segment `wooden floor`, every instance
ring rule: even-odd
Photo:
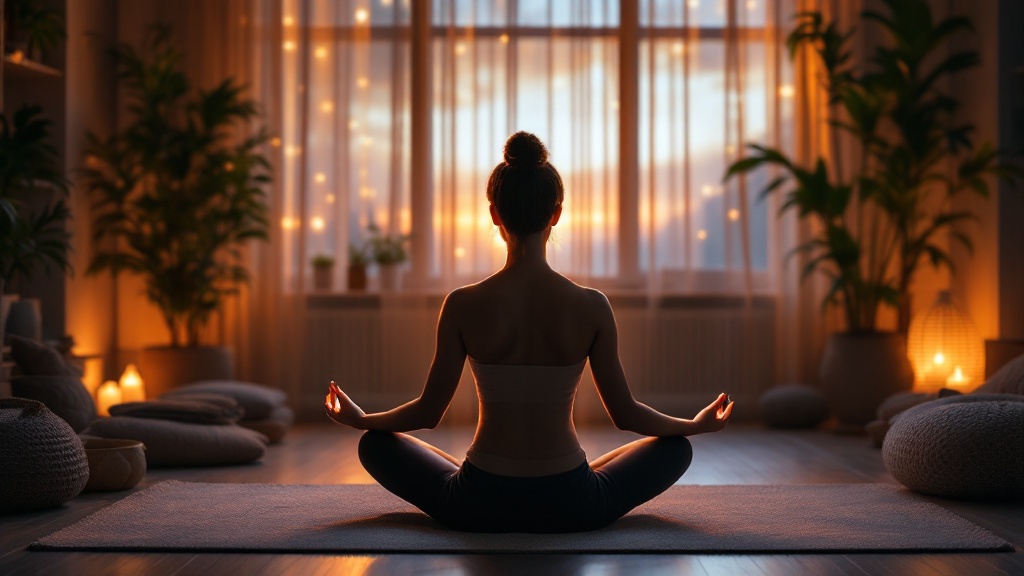
[[[159,553],[140,554],[31,552],[24,549],[32,541],[65,526],[130,493],[86,494],[55,510],[0,518],[0,575],[38,574],[87,576],[104,574],[159,575],[341,574],[364,575],[403,574],[430,575],[508,574],[551,575],[765,574],[950,575],[1024,574],[1024,504],[980,504],[926,498],[996,533],[1017,547],[1017,552],[977,554],[695,555],[415,555],[357,556]],[[719,434],[694,437],[694,462],[680,484],[781,484],[894,482],[882,464],[880,451],[870,447],[865,437],[839,435],[828,431],[780,432],[749,425],[734,425]],[[304,425],[293,430],[283,444],[273,447],[260,464],[227,468],[150,471],[139,489],[167,479],[209,482],[334,483],[362,483],[371,481],[355,460],[356,433],[338,426]],[[581,442],[591,458],[635,437],[629,434],[604,429],[581,431]],[[419,435],[453,454],[464,453],[472,434],[470,429],[437,429]]]

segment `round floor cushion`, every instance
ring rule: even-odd
[[[882,446],[883,461],[890,472],[900,483],[915,491],[938,496],[969,499],[1010,499],[1024,497],[1024,396],[1003,394],[971,394],[940,399],[910,408],[895,418]]]
[[[769,426],[781,428],[806,428],[815,427],[828,417],[828,408],[824,394],[818,389],[810,386],[798,384],[786,384],[771,388],[761,395],[758,405],[761,418]]]
[[[20,398],[0,399],[0,513],[13,513],[57,506],[79,494],[84,489],[89,477],[88,460],[81,441],[69,425],[39,402]]]
[[[243,464],[258,460],[264,455],[268,441],[263,434],[235,425],[213,425],[126,416],[116,416],[96,420],[83,434],[104,438],[137,440],[145,445],[146,459],[148,468],[171,467],[216,466]]]

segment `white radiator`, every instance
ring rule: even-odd
[[[754,415],[754,404],[760,392],[775,383],[775,347],[774,304],[771,298],[756,298],[746,306],[742,299],[713,297],[667,297],[652,306],[644,296],[610,296],[619,326],[620,357],[635,398],[670,414],[689,418],[721,391],[728,392],[737,403],[737,413],[740,418]],[[305,368],[298,401],[300,419],[321,419],[323,398],[328,381],[335,380],[366,410],[388,409],[417,397],[433,356],[435,327],[441,296],[313,296],[308,300],[303,364]],[[574,413],[578,424],[608,423],[589,370],[585,370]],[[477,406],[468,366],[444,423],[462,425],[475,422]]]

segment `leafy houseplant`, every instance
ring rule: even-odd
[[[810,48],[823,64],[822,84],[828,97],[833,159],[849,155],[843,144],[851,141],[860,166],[847,173],[840,161],[830,166],[820,157],[812,167],[801,166],[779,150],[750,144],[751,154],[728,167],[726,179],[769,165],[782,173],[761,192],[765,196],[791,182],[781,210],[797,209],[801,217],[816,219],[822,232],[795,250],[810,256],[803,273],[822,272],[832,281],[824,303],[842,305],[849,332],[875,332],[878,308],[891,305],[899,310],[899,332],[905,334],[910,320],[910,292],[917,269],[923,262],[952,267],[952,262],[942,242],[944,232],[970,250],[970,238],[954,225],[973,219],[973,213],[955,208],[954,199],[963,193],[988,194],[987,175],[1016,180],[1021,171],[1003,162],[990,144],[974,146],[970,139],[975,126],[954,120],[960,102],[942,90],[946,78],[980,63],[975,51],[950,52],[946,42],[954,34],[970,30],[970,21],[958,16],[935,21],[926,0],[883,0],[888,13],[866,10],[860,15],[865,25],[878,26],[888,40],[874,49],[868,66],[854,67],[849,42],[854,32],[844,32],[817,12],[800,13],[796,27],[786,40],[792,54]]]
[[[834,335],[826,347],[820,375],[841,422],[860,425],[872,418],[877,404],[891,392],[910,387],[913,376],[906,358],[903,336],[909,326],[910,292],[916,271],[922,263],[953,267],[942,240],[947,236],[970,249],[970,239],[956,225],[974,218],[972,213],[957,208],[954,200],[964,192],[987,196],[986,176],[1015,178],[1019,171],[1003,163],[991,145],[974,146],[969,137],[975,127],[955,121],[959,101],[942,90],[949,76],[979,64],[974,51],[951,51],[947,42],[952,35],[971,29],[967,19],[956,17],[935,21],[926,0],[881,0],[887,10],[861,12],[862,24],[879,28],[883,41],[874,49],[866,65],[855,65],[849,44],[854,32],[844,31],[817,12],[800,13],[787,41],[792,56],[809,49],[820,62],[822,87],[828,97],[828,121],[831,126],[831,165],[821,156],[809,166],[802,165],[778,149],[752,144],[749,155],[733,163],[726,172],[726,180],[767,166],[778,175],[763,188],[762,196],[787,188],[781,210],[794,210],[817,223],[817,234],[794,251],[808,256],[802,274],[822,273],[831,281],[823,304],[842,307],[848,333]],[[900,320],[896,334],[879,333],[876,314],[883,305],[897,308]],[[852,156],[859,164],[850,171],[841,160]]]
[[[30,276],[36,264],[42,264],[48,272],[54,267],[63,272],[70,269],[67,257],[70,248],[69,235],[63,227],[70,214],[63,197],[67,192],[67,183],[60,168],[56,149],[48,141],[51,122],[41,117],[41,107],[25,105],[10,117],[0,113],[0,278],[9,289],[16,276]],[[48,194],[50,190],[58,192],[59,198],[42,206],[36,198],[41,194]]]
[[[311,261],[314,273],[314,289],[321,291],[331,291],[333,282],[333,268],[335,261],[332,256],[322,254],[313,257]]]
[[[394,291],[399,288],[400,280],[398,265],[406,261],[408,257],[406,247],[410,236],[400,234],[392,235],[383,234],[378,227],[371,225],[369,229],[371,234],[368,244],[373,259],[379,266],[379,277],[381,291]]]
[[[246,131],[258,115],[255,103],[243,96],[243,88],[230,78],[208,91],[193,90],[180,65],[178,52],[169,45],[167,29],[158,29],[149,37],[144,54],[125,44],[116,50],[120,78],[133,118],[121,130],[104,139],[89,133],[85,179],[94,199],[96,252],[88,273],[128,271],[144,278],[146,296],[160,310],[170,335],[171,347],[198,346],[200,329],[249,275],[241,263],[240,248],[251,239],[267,239],[268,221],[262,186],[270,181],[269,164],[259,150],[267,138],[264,130],[237,140],[231,136]]]
[[[7,0],[5,7],[5,22],[9,23],[7,33],[10,38],[10,51],[23,50],[28,57],[39,60],[43,54],[55,48],[66,35],[60,13],[54,9],[48,8],[39,0]]]

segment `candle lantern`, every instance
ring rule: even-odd
[[[133,402],[145,400],[145,394],[144,383],[135,365],[133,364],[128,364],[119,381],[123,402]]]
[[[943,387],[956,389],[965,392],[981,384],[984,376],[984,352],[983,343],[970,317],[954,305],[949,291],[941,291],[935,304],[911,323],[908,338],[908,354],[915,373],[915,388],[922,391],[932,391]]]
[[[122,392],[117,382],[112,380],[108,380],[97,389],[96,398],[97,410],[100,416],[109,416],[109,407],[122,403]]]

